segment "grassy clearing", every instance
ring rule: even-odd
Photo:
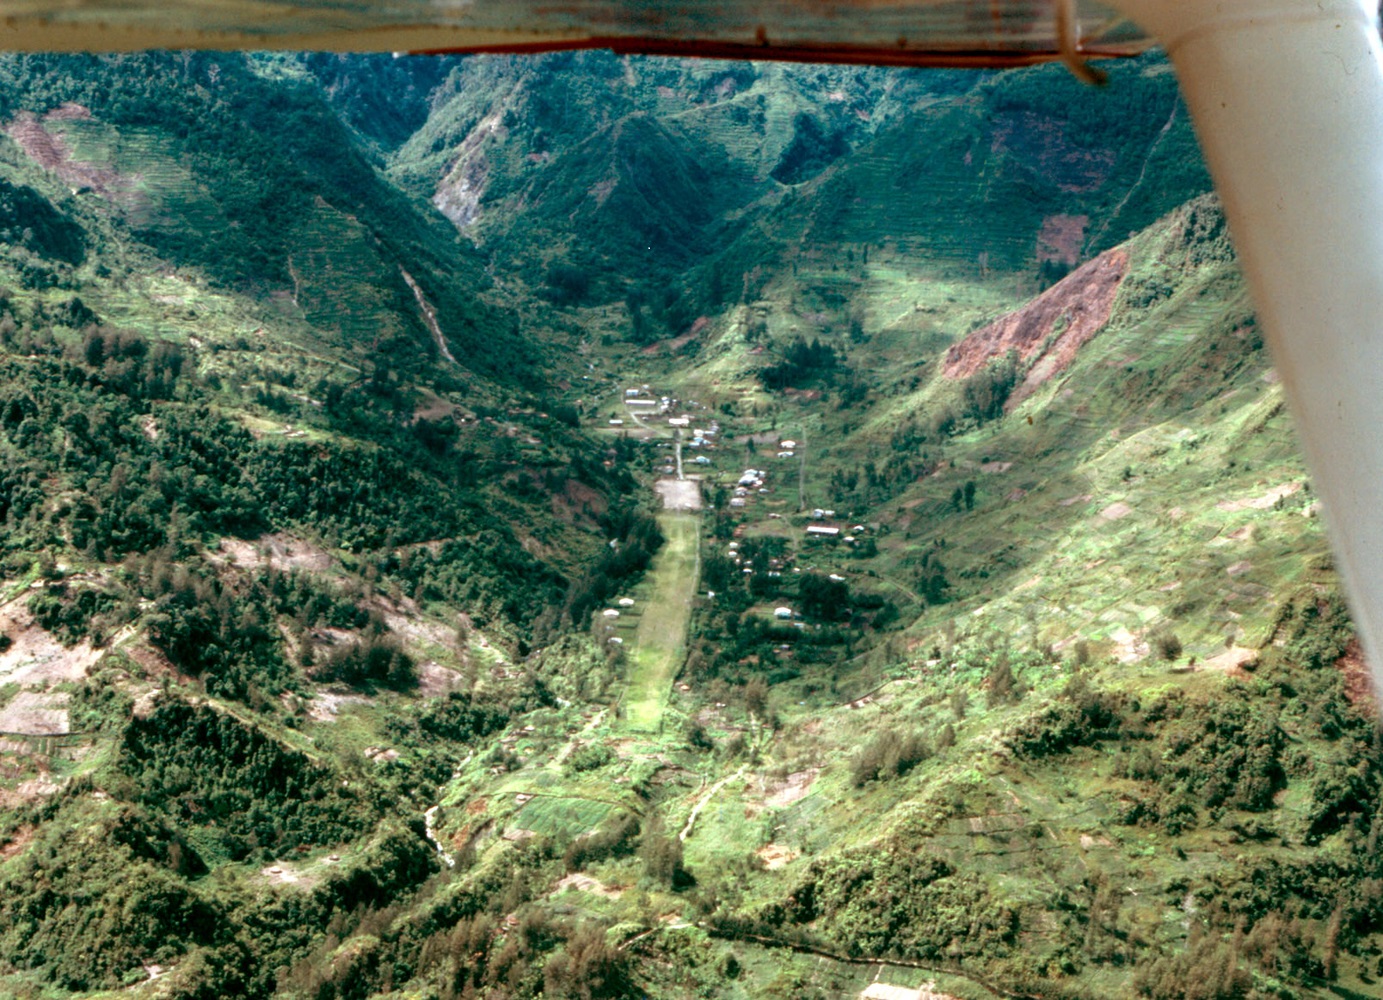
[[[631,656],[630,683],[625,702],[625,714],[628,725],[635,730],[657,731],[670,687],[680,667],[684,655],[688,624],[699,573],[699,518],[694,514],[668,512],[658,516],[666,541],[655,558],[650,571],[651,594],[641,618]]]

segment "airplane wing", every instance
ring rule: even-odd
[[[975,2],[969,0],[611,0],[299,0],[183,0],[166,4],[131,0],[8,0],[0,3],[0,46],[17,50],[134,50],[146,48],[301,49],[356,51],[408,51],[531,52],[578,48],[606,48],[632,53],[910,65],[1017,65],[1055,58],[1060,52],[1058,8],[1046,0]],[[1071,0],[1081,51],[1088,56],[1134,55],[1151,45],[1145,33],[1109,6],[1085,0]]]

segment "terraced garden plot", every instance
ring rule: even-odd
[[[598,826],[615,807],[607,803],[575,798],[542,795],[530,799],[514,817],[511,825],[519,829],[531,831],[536,834],[565,840],[584,834]]]

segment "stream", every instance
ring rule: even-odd
[[[435,835],[436,831],[435,822],[437,814],[442,806],[440,802],[433,805],[424,812],[425,830],[425,836],[427,840],[434,848],[446,867],[455,868],[455,858],[442,845]],[[452,781],[459,777],[461,772],[474,756],[474,751],[471,751],[464,760],[457,765],[452,774]]]

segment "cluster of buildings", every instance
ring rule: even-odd
[[[738,479],[729,503],[732,508],[743,508],[747,506],[750,499],[755,495],[767,495],[772,491],[764,485],[767,477],[767,471],[752,469],[745,469]]]

